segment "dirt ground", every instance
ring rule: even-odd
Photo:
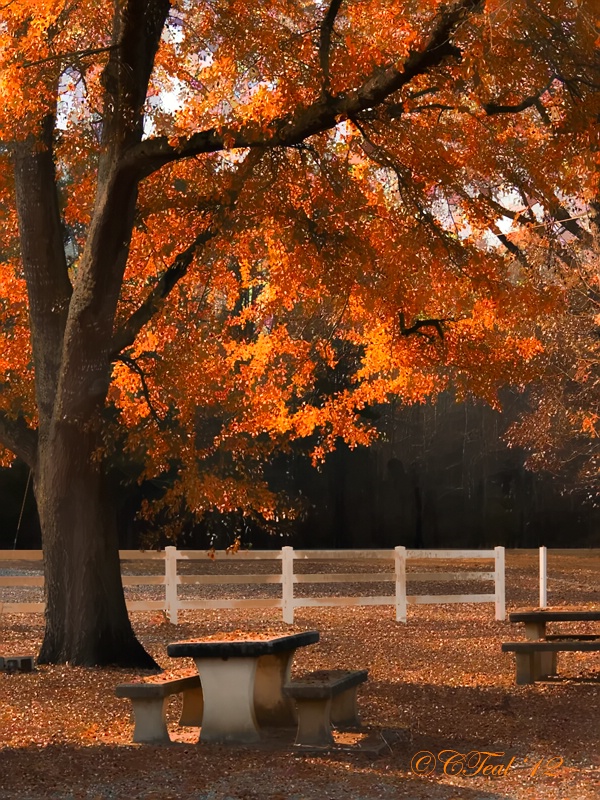
[[[524,637],[518,626],[493,620],[493,604],[409,606],[407,625],[395,623],[392,607],[298,609],[293,626],[282,623],[280,610],[183,611],[178,626],[170,625],[159,612],[131,615],[140,640],[166,670],[181,669],[181,660],[167,658],[166,645],[172,641],[208,636],[319,630],[320,643],[297,651],[294,674],[321,668],[369,668],[369,680],[358,692],[364,729],[359,735],[338,735],[336,748],[321,752],[297,752],[291,732],[267,732],[264,741],[252,748],[198,744],[198,730],[177,728],[177,699],[169,707],[170,746],[132,745],[128,701],[114,697],[114,687],[141,674],[130,670],[44,666],[29,674],[0,674],[0,799],[5,800],[108,800],[114,798],[217,800],[492,800],[600,800],[600,653],[559,654],[559,678],[529,686],[515,686],[514,655],[500,653],[500,643]],[[549,604],[600,608],[600,554],[597,550],[563,554],[549,553]],[[507,611],[537,605],[537,561],[535,553],[507,553]],[[0,654],[35,654],[44,632],[41,614],[0,616]],[[443,593],[483,590],[466,584],[443,585]],[[578,631],[600,633],[600,623],[577,626]],[[336,588],[347,594],[365,589],[355,584]],[[481,767],[494,764],[495,775],[481,775]],[[414,587],[415,592],[427,593],[427,587]],[[247,595],[264,587],[248,587]]]

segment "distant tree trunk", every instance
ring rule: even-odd
[[[121,581],[114,502],[107,488],[100,460],[94,457],[94,437],[77,426],[64,424],[40,450],[35,479],[35,493],[43,532],[46,593],[46,628],[39,659],[40,663],[65,663],[88,665],[117,664],[153,668],[156,664],[135,637],[128,616]]]
[[[412,464],[410,472],[413,488],[415,514],[414,549],[424,549],[423,523],[423,503],[422,492],[419,481],[419,473],[416,465]]]

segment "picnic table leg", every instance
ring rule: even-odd
[[[260,740],[254,706],[254,688],[258,657],[236,657],[232,658],[195,658],[202,686],[204,703],[200,741],[211,742],[226,742],[251,743]]]
[[[533,678],[535,680],[557,674],[557,658],[556,653],[551,652],[541,653],[534,653]],[[545,640],[546,636],[546,621],[537,621],[525,623],[525,638],[529,640]]]
[[[290,681],[290,669],[295,650],[291,650],[275,654],[266,655],[259,657],[256,675],[254,693],[254,701],[257,720],[259,725],[268,726],[294,726],[296,722],[295,708],[293,702],[283,694],[283,686]]]
[[[196,688],[188,689],[183,691],[181,717],[180,715],[179,726],[201,727],[203,714],[203,694],[201,686]]]

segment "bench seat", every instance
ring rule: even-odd
[[[331,728],[332,724],[337,727],[352,727],[360,725],[356,701],[357,687],[368,679],[368,670],[341,670],[321,670],[313,672],[284,686],[284,693],[296,701],[298,722],[296,745],[327,747],[334,743]]]
[[[561,608],[557,609],[546,609],[544,610],[536,609],[513,612],[509,614],[509,619],[511,623],[520,622],[547,622],[600,621],[600,610],[594,610],[568,609]]]
[[[545,641],[549,642],[558,641],[600,641],[600,635],[590,634],[552,634],[545,636]]]
[[[137,682],[118,685],[115,690],[116,696],[130,699],[132,703],[134,719],[133,741],[137,743],[169,743],[170,739],[166,724],[166,709],[170,695],[182,693],[183,701],[179,725],[201,727],[203,708],[203,698],[199,675],[197,673],[187,675],[167,676],[156,676]]]
[[[557,674],[556,661],[556,653],[561,652],[600,652],[600,637],[576,636],[563,637],[548,637],[544,640],[534,641],[510,642],[501,644],[502,652],[514,652],[516,659],[516,684],[521,685],[530,684],[541,678]],[[552,658],[549,666],[544,669],[539,654],[551,654]]]

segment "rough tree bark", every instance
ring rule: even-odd
[[[95,435],[84,435],[78,425],[64,424],[54,431],[52,437],[39,452],[35,476],[35,493],[44,539],[44,555],[46,582],[46,630],[39,658],[40,663],[109,664],[155,667],[155,662],[146,653],[135,637],[128,618],[121,581],[114,505],[105,483],[102,466],[94,455]]]

